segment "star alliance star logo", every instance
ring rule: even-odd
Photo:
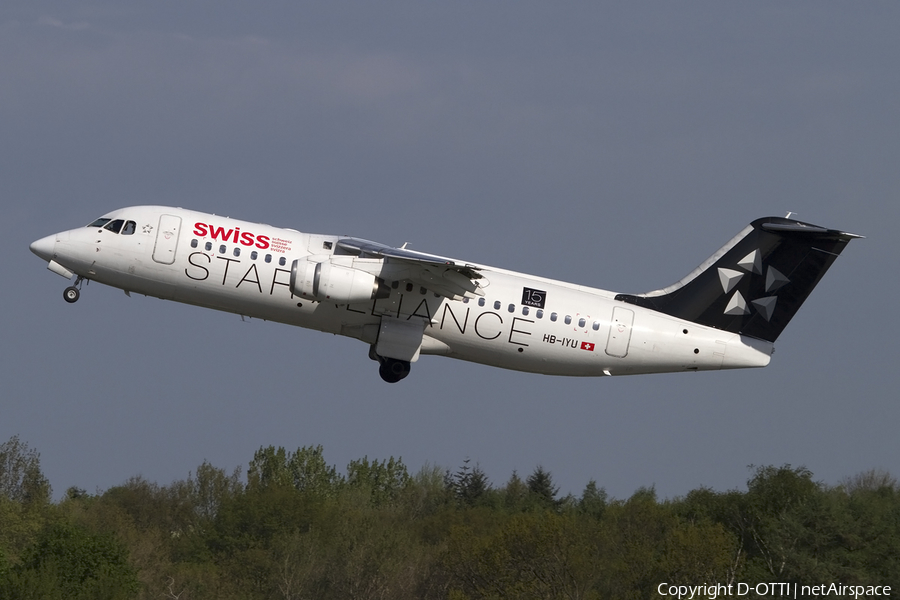
[[[144,234],[151,233],[153,229],[153,226],[149,224],[145,224],[142,229]]]
[[[737,263],[738,270],[723,268],[718,268],[719,279],[725,294],[732,292],[745,275],[762,275],[763,267],[760,253],[758,249],[751,252]],[[741,316],[751,313],[751,304],[766,321],[770,321],[777,302],[777,296],[771,295],[752,300],[749,304],[740,292],[735,290],[725,307],[724,314],[731,316]],[[765,292],[769,293],[774,292],[790,282],[786,276],[772,266],[766,267]]]

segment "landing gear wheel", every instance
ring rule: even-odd
[[[379,370],[379,374],[384,381],[390,383],[395,383],[405,378],[410,372],[410,362],[387,358],[382,358]]]
[[[78,300],[80,296],[80,292],[78,288],[74,286],[70,286],[65,289],[63,293],[63,296],[66,302],[70,303],[74,303]]]

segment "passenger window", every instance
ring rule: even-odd
[[[594,321],[592,327],[592,328],[594,331],[598,331],[600,327],[600,325],[599,321]]]
[[[499,310],[501,307],[501,303],[498,299],[498,301],[495,301],[493,306],[495,310]]]
[[[266,263],[270,263],[272,258],[273,257],[269,254],[268,253],[265,257],[265,261]]]
[[[427,291],[425,287],[420,287],[420,294],[424,295],[426,292]]]
[[[250,256],[251,260],[257,260],[258,255],[257,251],[252,251]]]
[[[205,250],[207,251],[211,251],[212,249],[212,242],[207,241],[205,244]]]
[[[225,245],[220,245],[219,249],[219,253],[221,254],[225,254],[227,249]]]
[[[481,307],[485,306],[486,302],[485,298],[484,297],[480,297],[478,301],[478,306]]]
[[[538,319],[542,319],[543,317],[543,311],[542,309],[538,309],[536,312],[536,318]]]
[[[103,228],[117,234],[119,233],[125,221],[121,219],[117,219],[110,222],[106,225]]]
[[[468,297],[464,297],[462,300],[463,303],[466,304],[469,302],[469,298]]]
[[[136,223],[133,221],[127,221],[124,227],[121,232],[122,235],[133,235],[136,230]]]
[[[557,313],[553,312],[552,312],[550,316],[550,320],[553,322],[556,322],[558,316]]]
[[[572,321],[572,317],[568,315],[566,315],[564,319],[565,324],[567,325],[571,324]]]
[[[286,264],[286,258],[282,256],[283,257],[280,257],[278,265],[283,266]]]
[[[239,257],[240,255],[240,247],[235,247],[233,251],[233,255],[236,257]]]
[[[528,316],[529,312],[529,307],[527,306],[523,306],[522,308],[522,312],[523,316]]]
[[[583,328],[584,328],[586,324],[586,320],[584,318],[580,318],[578,322],[578,327]]]
[[[91,223],[88,227],[94,227],[101,228],[111,220],[108,218],[100,218]]]
[[[196,239],[192,239],[190,244],[192,248],[197,248],[198,246],[198,240]]]
[[[513,304],[509,304],[508,307],[508,312],[512,313],[515,312],[515,305]]]

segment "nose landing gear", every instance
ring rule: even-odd
[[[74,284],[64,289],[63,296],[64,300],[69,303],[75,303],[80,297],[80,289],[85,277],[78,276]]]

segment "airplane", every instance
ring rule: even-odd
[[[381,379],[392,384],[404,379],[420,355],[439,355],[512,370],[562,376],[606,376],[761,367],[769,364],[776,339],[850,240],[861,236],[780,217],[756,219],[686,277],[667,287],[640,294],[618,293],[434,255],[357,238],[307,233],[183,209],[161,206],[136,206],[112,211],[86,225],[38,239],[29,248],[48,264],[48,270],[75,282],[63,291],[66,302],[77,302],[83,282],[94,281],[134,293],[355,338],[369,345],[369,357],[378,362]]]

